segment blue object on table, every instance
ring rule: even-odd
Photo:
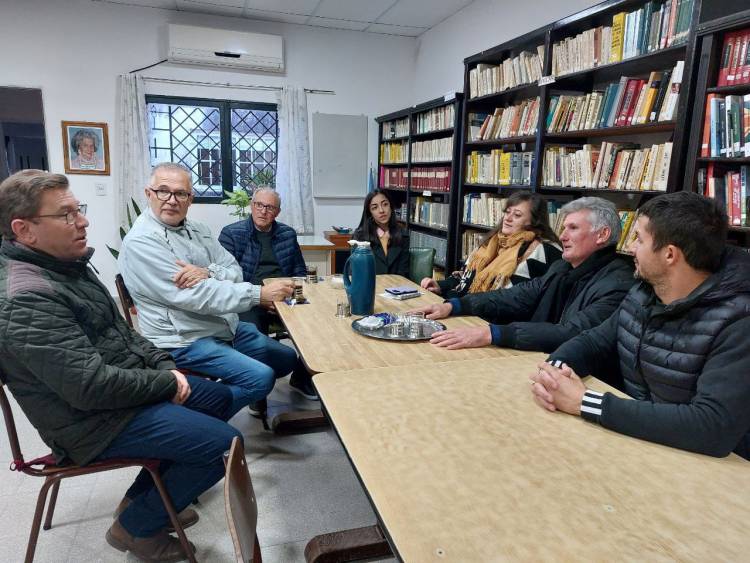
[[[344,286],[351,304],[351,314],[356,315],[370,315],[374,312],[375,290],[375,266],[374,257],[371,251],[369,242],[358,242],[344,266],[343,273]]]

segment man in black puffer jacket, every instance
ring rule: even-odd
[[[687,191],[656,197],[642,207],[636,225],[637,238],[631,247],[635,254],[637,274],[643,281],[629,292],[619,309],[606,322],[559,347],[531,378],[535,401],[545,408],[575,414],[617,432],[682,449],[720,457],[733,451],[750,460],[750,254],[725,245],[728,218],[717,202]],[[615,373],[621,374],[632,400],[588,390],[575,373],[599,376]]]
[[[570,202],[561,208],[564,219],[560,238],[563,249],[562,259],[554,263],[544,275],[506,289],[466,295],[459,299],[450,299],[444,303],[421,308],[431,320],[454,315],[477,315],[493,324],[488,326],[456,329],[436,332],[430,342],[436,345],[454,349],[486,346],[490,344],[517,349],[549,352],[587,329],[597,326],[611,315],[633,284],[632,268],[627,261],[617,256],[615,248],[621,233],[620,221],[615,206],[609,201],[596,197],[584,197]]]
[[[223,477],[223,455],[238,432],[224,422],[230,411],[233,396],[227,386],[179,373],[170,355],[127,327],[108,292],[92,272],[89,261],[94,249],[87,248],[85,207],[69,190],[66,176],[27,169],[9,177],[0,186],[0,230],[4,238],[0,252],[0,376],[58,461],[82,465],[112,458],[148,458],[162,460],[160,471],[184,527],[196,523],[198,515],[188,507],[191,501]],[[167,533],[168,516],[148,471],[142,471],[116,511],[118,516],[105,536],[110,545],[149,561],[178,561],[185,556],[178,540]]]

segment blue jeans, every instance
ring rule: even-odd
[[[193,500],[220,480],[224,476],[223,453],[229,450],[234,437],[242,437],[238,431],[226,423],[233,399],[231,392],[226,386],[196,376],[188,376],[192,393],[183,405],[164,402],[144,407],[96,459],[123,458],[147,458],[163,460],[158,470],[178,512],[186,508]],[[159,494],[149,473],[143,469],[125,495],[132,501],[119,517],[120,524],[134,537],[151,537],[168,524],[169,519]]]
[[[178,368],[185,368],[201,374],[218,378],[231,389],[234,399],[230,412],[230,418],[244,406],[265,398],[272,390],[276,379],[292,372],[298,362],[295,350],[276,341],[263,334],[251,323],[239,322],[233,341],[227,342],[211,337],[202,338],[186,347],[169,350]]]

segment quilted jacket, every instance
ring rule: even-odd
[[[251,217],[226,226],[222,230],[219,237],[219,242],[239,263],[242,269],[244,282],[251,282],[259,263],[261,249],[260,244],[255,235],[256,230]],[[274,220],[271,230],[272,235],[271,242],[274,255],[282,271],[285,276],[306,276],[306,266],[297,239],[297,234],[291,227]]]
[[[605,379],[621,374],[625,384],[625,391],[637,400],[622,399],[608,393],[594,399],[599,406],[583,416],[612,430],[635,437],[714,456],[724,456],[733,451],[750,460],[750,310],[750,254],[735,248],[727,248],[720,269],[686,297],[665,306],[659,303],[650,284],[642,283],[632,288],[617,311],[605,323],[564,344],[549,356],[551,360],[568,363],[579,375],[593,375]]]
[[[78,261],[61,261],[5,240],[0,249],[0,374],[24,412],[59,461],[66,459],[84,465],[97,457],[124,428],[143,406],[172,398],[176,391],[176,379],[169,370],[176,368],[170,356],[130,329],[120,315],[106,288],[99,282],[88,265],[91,254]]]

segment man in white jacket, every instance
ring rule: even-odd
[[[191,176],[188,170],[178,164],[162,163],[155,167],[145,192],[150,205],[138,218],[124,239],[118,262],[121,273],[139,312],[139,326],[142,334],[157,346],[170,352],[178,367],[217,377],[232,388],[234,399],[232,415],[244,406],[261,401],[271,392],[276,378],[293,372],[290,384],[309,398],[316,398],[310,378],[293,349],[279,343],[263,334],[252,324],[239,321],[237,314],[259,304],[268,305],[292,295],[292,281],[276,281],[260,286],[244,282],[240,266],[212,235],[207,226],[185,218],[193,197]]]

